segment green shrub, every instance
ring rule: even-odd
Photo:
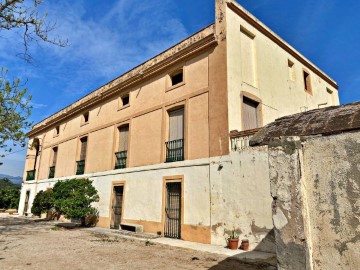
[[[91,180],[87,179],[71,179],[66,181],[60,181],[55,184],[53,188],[54,206],[57,212],[64,215],[65,218],[72,219],[80,219],[85,226],[85,217],[92,215],[97,211],[91,205],[91,203],[99,201],[99,197],[97,191],[93,186]]]
[[[31,211],[34,215],[41,215],[42,213],[46,213],[54,207],[54,200],[53,191],[52,189],[48,189],[45,191],[41,191],[37,193],[34,199]]]
[[[16,185],[10,185],[12,186],[7,186],[0,188],[0,208],[3,209],[17,209],[19,204],[20,194],[20,187]]]

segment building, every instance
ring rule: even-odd
[[[28,134],[32,147],[27,154],[19,211],[20,215],[29,212],[35,193],[53,186],[55,182],[75,177],[89,177],[99,192],[100,201],[97,205],[100,215],[98,227],[117,227],[122,224],[143,226],[144,231],[157,233],[186,240],[205,243],[225,244],[224,235],[235,228],[241,236],[250,239],[252,248],[269,250],[266,239],[271,236],[272,227],[270,187],[267,160],[267,150],[261,147],[251,149],[247,148],[248,138],[259,128],[282,116],[327,106],[339,104],[337,84],[308,60],[259,21],[235,1],[216,0],[216,16],[215,23],[205,28],[35,125]]]

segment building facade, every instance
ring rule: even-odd
[[[216,18],[214,23],[86,96],[35,125],[29,133],[29,149],[27,155],[19,209],[20,214],[30,213],[31,205],[37,192],[53,186],[56,182],[76,177],[89,177],[99,192],[100,200],[96,205],[100,216],[98,226],[109,228],[136,224],[142,226],[145,232],[160,233],[165,236],[203,243],[225,244],[224,236],[234,228],[244,237],[249,238],[253,248],[263,245],[263,250],[269,250],[265,239],[272,229],[271,204],[266,148],[246,148],[248,139],[256,130],[282,116],[317,108],[339,104],[337,84],[330,78],[233,0],[216,0]]]

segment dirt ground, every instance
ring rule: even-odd
[[[85,229],[60,229],[50,222],[37,222],[11,217],[0,217],[0,269],[125,269],[213,269],[217,270],[226,269],[242,269],[246,270],[269,269],[263,265],[253,265],[243,264],[233,259],[218,255],[173,247],[136,240],[95,233]]]

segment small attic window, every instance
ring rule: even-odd
[[[55,136],[59,135],[60,131],[60,126],[56,126],[55,129]]]
[[[307,92],[310,94],[312,94],[311,82],[310,75],[308,72],[304,71],[303,70],[303,75],[305,90]]]
[[[130,105],[129,104],[129,94],[126,95],[122,97],[121,98],[122,102],[122,106]]]
[[[174,86],[183,82],[183,70],[182,68],[174,72],[170,75],[171,81],[171,86]]]
[[[88,123],[89,121],[89,112],[85,113],[83,115],[83,123]]]

